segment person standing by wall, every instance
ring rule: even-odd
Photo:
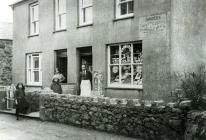
[[[92,79],[92,75],[90,71],[88,71],[86,66],[84,63],[81,68],[82,68],[82,71],[80,73],[80,96],[91,96]]]
[[[26,101],[25,94],[25,88],[23,84],[24,83],[18,83],[16,87],[16,91],[14,96],[16,107],[16,116],[18,121],[19,119],[19,113],[26,114],[29,107],[29,103]]]
[[[50,90],[54,90],[52,91],[56,93],[62,94],[62,88],[60,82],[64,81],[65,78],[59,71],[57,67],[56,70],[55,74],[52,79],[52,83],[50,87],[52,89]]]

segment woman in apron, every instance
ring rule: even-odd
[[[91,86],[92,76],[91,72],[87,70],[86,65],[83,64],[81,68],[82,68],[82,71],[80,73],[80,96],[91,96]]]

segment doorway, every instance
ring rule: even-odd
[[[55,68],[58,68],[59,72],[65,77],[65,80],[60,83],[67,83],[67,63],[68,65],[67,60],[68,62],[67,55],[67,50],[65,49],[61,49],[63,50],[58,50],[54,51],[56,52],[56,61]]]
[[[80,48],[77,48],[77,61],[78,59],[77,63],[78,61],[77,68],[78,77],[77,81],[79,82],[78,85],[80,85],[80,77],[81,65],[83,64],[87,65],[88,70],[92,73],[93,69],[93,62],[92,58],[93,60],[92,53],[92,47],[84,47]],[[80,89],[79,90],[80,92]]]

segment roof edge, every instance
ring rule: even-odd
[[[21,1],[14,2],[14,3],[9,5],[10,7],[14,7],[14,6],[23,2],[27,1],[29,0],[19,0]]]

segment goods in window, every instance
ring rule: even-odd
[[[113,46],[111,49],[111,64],[119,64],[119,46]]]
[[[131,82],[131,66],[123,66],[122,69],[122,75],[121,80],[123,84],[130,84]]]
[[[123,64],[127,63],[131,63],[131,44],[127,45],[123,45],[121,48],[121,58],[122,56],[121,63]]]
[[[134,66],[134,84],[137,85],[142,85],[142,66]]]
[[[141,44],[137,44],[139,43],[133,45],[133,63],[142,63],[143,61],[142,52],[142,48]]]
[[[112,58],[112,64],[119,64],[119,58]]]
[[[111,83],[115,84],[113,83],[119,83],[119,67],[117,66],[112,66],[111,69]]]

